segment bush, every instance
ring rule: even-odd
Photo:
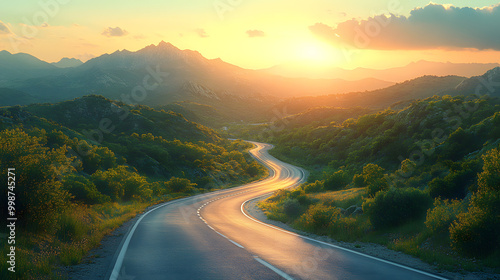
[[[363,210],[369,217],[372,224],[375,228],[384,228],[396,226],[408,222],[413,219],[418,219],[424,217],[427,210],[431,204],[431,200],[427,193],[414,188],[407,188],[401,189],[397,188],[384,192],[378,192],[374,198],[370,198],[365,201],[362,206]]]
[[[72,174],[63,179],[63,188],[69,192],[72,196],[72,200],[76,201],[80,201],[89,204],[96,204],[105,202],[109,201],[109,197],[105,196],[98,191],[96,186],[91,181],[84,177],[79,175]]]
[[[59,178],[64,174],[73,171],[70,160],[65,156],[66,146],[50,150],[42,144],[45,131],[39,131],[43,137],[32,137],[19,128],[11,130],[0,131],[0,169],[7,175],[7,168],[15,168],[16,179],[14,192],[16,193],[15,209],[18,216],[19,224],[26,229],[36,231],[45,231],[52,228],[59,215],[68,204],[70,197],[69,193],[63,189]],[[6,200],[8,188],[4,187],[0,199],[0,205],[8,205]],[[3,207],[0,211],[3,217],[7,216],[7,207]]]
[[[188,179],[182,178],[172,177],[170,180],[165,183],[166,186],[169,191],[174,192],[192,192],[197,184],[193,183]]]
[[[431,197],[435,198],[440,197],[444,199],[461,199],[465,197],[467,193],[467,187],[472,184],[475,178],[475,173],[471,170],[464,170],[457,172],[453,172],[449,174],[443,178],[436,178],[429,182],[429,193]]]
[[[453,222],[450,228],[450,236],[452,248],[457,251],[469,256],[484,257],[494,252],[499,248],[500,238],[499,219],[491,214],[476,207],[471,207],[468,212],[460,214],[457,221]]]
[[[308,230],[326,230],[334,219],[338,218],[341,214],[339,208],[332,207],[330,206],[326,206],[322,204],[315,204],[310,206],[308,210],[301,216],[298,222],[301,226]]]
[[[384,177],[384,172],[385,170],[381,167],[375,164],[370,164],[363,166],[363,174],[364,182],[367,188],[367,194],[371,197],[375,196],[377,192],[385,190],[389,187],[386,179]]]
[[[336,172],[327,177],[324,183],[324,188],[327,190],[338,190],[342,189],[346,187],[350,180],[349,181],[347,174],[342,170],[340,170]]]
[[[248,166],[245,171],[249,176],[254,177],[264,172],[264,168],[255,161],[248,165]]]
[[[271,202],[278,202],[284,199],[289,196],[290,191],[283,189],[279,189],[274,192],[272,196],[270,196],[267,200]]]
[[[428,210],[425,223],[426,227],[433,233],[440,233],[449,232],[450,225],[456,220],[459,214],[465,212],[466,208],[465,203],[456,199],[451,201],[447,200],[436,199],[434,203],[434,208]]]
[[[352,181],[355,187],[359,188],[361,187],[365,187],[365,183],[364,178],[362,174],[355,174]]]
[[[457,219],[450,228],[450,237],[452,242],[452,246],[455,250],[471,256],[486,256],[496,252],[500,249],[500,150],[494,149],[483,156],[483,172],[478,175],[478,190],[472,196],[468,212],[460,214]]]
[[[150,199],[152,192],[146,179],[146,178],[134,172],[128,171],[126,166],[118,166],[118,167],[104,171],[99,170],[92,175],[91,178],[93,182],[96,186],[99,192],[103,194],[111,197],[113,201],[119,201],[121,200],[128,201],[134,198]]]
[[[285,214],[289,217],[293,218],[299,216],[302,211],[301,206],[297,199],[295,199],[287,198],[283,203],[283,210]]]
[[[303,188],[306,194],[307,193],[315,193],[324,191],[323,185],[323,181],[316,180],[314,183],[310,183],[305,185]]]

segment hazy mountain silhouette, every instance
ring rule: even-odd
[[[391,106],[405,106],[409,102],[416,99],[422,99],[436,95],[442,96],[447,94],[458,95],[463,93],[454,90],[456,87],[468,79],[464,77],[454,76],[436,77],[438,76],[424,76],[401,83],[382,89],[365,92],[356,92],[344,94],[336,94],[321,96],[313,96],[288,99],[281,102],[280,106],[287,108],[287,112],[291,114],[299,113],[307,110],[311,108],[326,106],[349,108],[359,106],[374,109],[382,109]]]
[[[5,50],[0,52],[0,84],[12,80],[22,80],[30,78],[46,76],[52,74],[58,70],[55,66],[41,60],[31,55],[23,53],[13,54]]]
[[[4,105],[25,104],[32,102],[56,102],[75,98],[91,94],[99,94],[108,98],[134,104],[143,104],[157,107],[177,102],[209,105],[221,115],[227,116],[227,120],[263,120],[273,114],[271,109],[277,102],[291,98],[295,99],[283,103],[294,104],[295,113],[317,106],[339,106],[344,107],[361,106],[380,108],[399,102],[428,97],[437,94],[454,94],[469,93],[477,82],[458,76],[437,77],[427,76],[397,84],[371,78],[355,81],[328,79],[287,78],[259,71],[244,69],[217,59],[207,59],[198,52],[190,50],[181,50],[171,44],[162,41],[157,45],[151,45],[135,52],[124,50],[96,57],[77,67],[59,68],[27,54],[11,54],[5,51],[0,52],[0,85],[2,96],[10,96],[9,102],[0,102],[0,106]],[[470,74],[478,71],[490,64],[465,64],[433,63],[421,61],[401,68],[383,70],[357,69],[358,73],[384,73],[386,78],[400,72],[400,78],[408,74],[409,69],[415,69],[414,76],[424,71],[458,71]],[[461,88],[460,92],[455,91],[458,84]],[[314,98],[302,96],[320,96]],[[69,62],[63,59],[61,63]]]
[[[41,102],[53,102],[66,100],[90,94],[99,94],[115,100],[121,100],[128,103],[137,103],[149,105],[163,105],[175,102],[187,101],[211,105],[219,109],[236,119],[246,117],[259,107],[265,110],[273,100],[295,96],[331,94],[386,87],[392,83],[371,79],[359,81],[347,81],[336,79],[298,79],[286,78],[241,68],[218,59],[206,59],[198,51],[180,50],[171,44],[162,41],[157,45],[151,45],[135,52],[123,50],[93,58],[80,66],[61,69],[30,56],[33,66],[36,62],[41,65],[33,68],[40,69],[33,75],[25,75],[21,73],[14,73],[0,82],[0,87],[15,89],[31,95]],[[129,96],[141,91],[141,100],[134,100]],[[9,55],[8,59],[23,58],[22,55]],[[254,114],[261,115],[260,111]]]
[[[444,76],[451,75],[470,77],[480,75],[490,69],[500,66],[498,63],[453,63],[433,62],[422,60],[411,63],[405,66],[378,70],[379,69],[360,68],[356,68],[352,70],[348,70],[336,67],[319,67],[288,64],[278,65],[267,69],[259,70],[263,72],[286,77],[320,78],[325,79],[337,78],[348,80],[357,80],[369,78],[373,78],[386,81],[401,82],[426,75]]]
[[[482,75],[473,77],[469,79],[465,80],[461,83],[453,90],[453,94],[462,94],[469,95],[467,94],[487,95],[500,97],[500,67],[496,67],[488,71]]]
[[[59,68],[67,68],[76,67],[81,65],[84,63],[80,60],[75,58],[69,58],[65,57],[60,60],[60,61],[52,63],[51,64]]]

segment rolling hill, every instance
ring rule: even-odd
[[[294,114],[305,111],[310,108],[325,106],[346,108],[359,106],[374,109],[383,109],[393,105],[400,107],[415,99],[422,99],[436,95],[452,94],[457,95],[461,93],[452,90],[467,79],[463,77],[453,76],[440,77],[432,76],[424,76],[382,89],[364,92],[356,92],[344,94],[334,94],[322,96],[313,96],[293,98],[282,101],[279,106],[287,109],[290,114]]]

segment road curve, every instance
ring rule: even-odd
[[[268,225],[254,219],[245,213],[243,205],[249,200],[269,193],[278,189],[296,186],[305,180],[305,174],[302,169],[282,162],[270,156],[266,151],[273,147],[268,144],[254,143],[255,147],[249,152],[270,170],[269,178],[239,187],[172,201],[161,205],[143,214],[125,237],[106,279],[190,279],[314,279],[446,279],[439,276],[403,266],[315,240]]]

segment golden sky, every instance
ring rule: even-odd
[[[461,62],[500,62],[500,7],[497,1],[449,1],[443,2],[388,0],[341,1],[331,0],[288,1],[240,0],[162,0],[124,1],[29,0],[1,2],[0,7],[0,50],[28,53],[48,62],[55,62],[64,57],[74,57],[85,61],[93,57],[123,49],[134,51],[163,40],[183,49],[197,50],[207,58],[220,58],[227,62],[246,68],[264,68],[283,63],[302,61],[316,65],[350,68],[360,67],[381,68],[405,65],[413,61],[421,60]]]

